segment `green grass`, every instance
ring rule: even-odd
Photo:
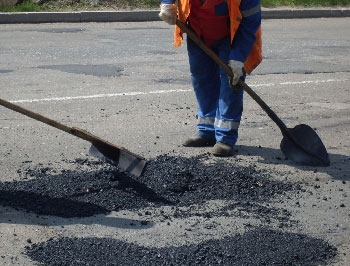
[[[24,0],[22,3],[18,4],[13,7],[0,6],[0,12],[18,12],[41,11],[63,11],[94,10],[104,10],[108,9],[111,10],[130,9],[152,9],[159,8],[160,2],[162,0],[41,0],[37,1],[29,0]]]
[[[3,12],[29,12],[38,11],[42,11],[42,10],[41,6],[35,3],[31,0],[26,0],[20,4],[13,7],[5,6],[0,6],[0,11]]]
[[[93,10],[116,9],[114,10],[123,9],[127,9],[142,8],[146,9],[159,8],[160,0],[104,0],[98,1],[90,0],[42,0],[38,2],[34,2],[33,0],[24,0],[22,3],[11,7],[0,6],[0,12],[15,12],[48,11],[66,11],[70,10],[74,11],[81,10]],[[264,7],[277,7],[281,6],[300,7],[333,7],[337,6],[350,7],[350,0],[261,0],[261,5]]]

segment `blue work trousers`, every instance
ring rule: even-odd
[[[197,135],[201,136],[208,139],[214,139],[218,142],[222,142],[234,147],[238,137],[238,130],[243,110],[243,89],[233,90],[229,85],[227,73],[216,63],[195,43],[188,37],[187,40],[187,48],[191,75],[191,79],[198,105],[198,130]],[[223,61],[227,63],[230,51],[230,40],[228,36],[227,38],[217,41],[210,47]]]

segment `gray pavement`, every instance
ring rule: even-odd
[[[67,23],[92,22],[134,22],[157,21],[159,20],[158,14],[159,10],[138,10],[136,11],[89,11],[67,12],[24,12],[4,13],[0,13],[0,24],[15,23],[52,23],[63,22]],[[266,9],[265,7],[262,11],[262,15],[263,19],[284,19],[307,18],[338,17],[350,17],[350,8],[305,8],[301,9],[289,8],[286,9],[282,8]]]
[[[302,122],[313,127],[327,147],[331,161],[330,167],[313,167],[297,165],[284,159],[279,147],[282,136],[277,127],[253,100],[245,95],[245,106],[235,156],[218,161],[243,167],[253,166],[274,180],[298,182],[304,187],[295,195],[282,195],[268,205],[291,213],[291,227],[279,228],[279,222],[274,220],[267,222],[263,218],[235,209],[232,215],[197,216],[193,213],[208,213],[227,207],[230,202],[210,201],[180,210],[193,214],[180,219],[171,207],[113,211],[109,214],[80,218],[72,218],[38,215],[28,210],[0,204],[0,265],[32,265],[36,263],[23,254],[26,245],[62,237],[106,237],[150,247],[178,246],[205,241],[247,231],[253,226],[268,226],[275,229],[295,232],[325,240],[338,249],[338,256],[327,265],[341,266],[350,264],[350,203],[350,132],[350,78],[350,17],[335,18],[263,20],[263,41],[264,61],[246,81],[271,107],[290,128]],[[0,25],[0,89],[1,97],[66,124],[83,128],[109,141],[150,159],[164,154],[191,157],[208,153],[208,148],[190,149],[180,146],[181,140],[195,132],[196,104],[189,79],[187,55],[185,45],[178,49],[172,47],[172,28],[161,21],[141,22],[6,24]],[[24,182],[35,177],[22,175],[29,169],[51,169],[49,175],[71,171],[84,172],[76,162],[77,158],[93,160],[88,154],[88,143],[0,106],[0,163],[1,183]],[[149,226],[139,226],[140,214],[147,211]],[[164,220],[160,213],[166,213],[171,220]],[[213,158],[206,163],[218,163]]]

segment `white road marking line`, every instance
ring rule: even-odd
[[[105,94],[85,95],[77,96],[55,97],[50,98],[32,99],[27,99],[10,101],[13,103],[27,103],[40,102],[61,101],[80,100],[87,99],[102,98],[106,98],[122,96],[132,96],[152,94],[163,94],[170,93],[187,92],[194,91],[191,89],[174,89],[170,90],[158,90],[146,92],[135,92],[113,93]],[[348,81],[348,79],[327,79],[325,80],[316,80],[296,81],[276,83],[253,84],[252,87],[262,87],[275,86],[285,85],[308,84],[328,83],[333,82],[341,82]]]
[[[176,90],[159,90],[147,92],[130,92],[118,93],[104,94],[100,94],[81,96],[73,96],[61,97],[45,98],[37,99],[33,99],[15,100],[10,102],[15,103],[27,103],[40,102],[59,101],[80,100],[84,99],[101,98],[106,98],[122,96],[134,96],[139,95],[156,94],[160,94],[182,92],[187,92],[192,91],[192,89],[188,89],[186,90],[182,89],[178,89]]]
[[[271,83],[255,84],[251,86],[258,87],[277,86],[284,85],[289,85],[306,84],[316,84],[323,83],[338,82],[342,82],[350,80],[348,79],[329,79],[325,80],[314,80],[296,81],[285,82],[275,83]]]
[[[249,86],[256,87],[267,87],[276,86],[276,84],[274,83],[262,83],[258,84],[252,84]]]
[[[304,84],[313,84],[311,83],[316,84],[321,83],[338,82],[346,81],[349,79],[328,79],[326,80],[316,80],[312,81],[312,80],[307,81],[303,81],[287,82],[283,82],[279,84],[281,85],[287,85]]]

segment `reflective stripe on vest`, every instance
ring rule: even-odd
[[[261,11],[261,7],[259,3],[258,5],[252,8],[247,10],[241,11],[242,16],[244,17],[248,17],[253,15]]]

